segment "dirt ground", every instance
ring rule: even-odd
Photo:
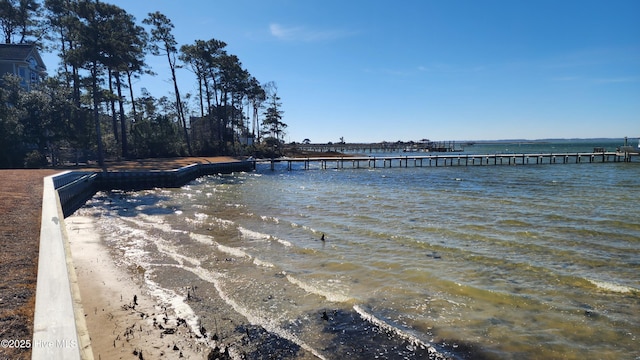
[[[178,169],[182,167],[194,164],[202,164],[222,162],[228,162],[239,161],[233,157],[223,156],[219,156],[217,157],[193,157],[171,158],[149,159],[128,160],[124,161],[105,161],[104,169],[108,171],[120,171],[143,170],[165,170]],[[64,169],[75,170],[85,170],[98,171],[103,170],[96,164],[89,165],[84,165],[77,167],[70,167]]]
[[[55,170],[0,170],[0,238],[2,249],[0,256],[0,340],[31,340],[33,335],[33,318],[35,303],[35,297],[40,230],[43,178],[59,171]],[[0,347],[0,359],[29,359],[31,355],[30,349],[21,349]]]
[[[0,253],[0,340],[33,340],[33,319],[34,313],[40,231],[43,178],[68,169],[46,169],[44,170],[0,170],[0,245],[2,249]],[[164,170],[175,169],[196,163],[207,163],[237,161],[233,158],[225,157],[198,158],[148,159],[130,161],[106,162],[106,169],[110,171],[145,170]],[[0,359],[30,359],[32,350],[7,347],[0,347]],[[90,170],[101,171],[97,166],[82,166],[70,170]]]

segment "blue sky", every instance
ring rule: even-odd
[[[263,83],[275,81],[282,101],[289,141],[336,142],[342,137],[348,142],[368,142],[429,139],[434,140],[472,140],[611,137],[640,137],[640,1],[541,0],[531,1],[490,0],[396,0],[392,1],[304,0],[218,0],[214,1],[176,0],[137,1],[102,0],[122,7],[141,21],[149,12],[160,11],[169,17],[175,25],[174,34],[180,45],[213,38],[227,42],[227,51],[238,56],[246,69]],[[165,58],[149,56],[147,61],[158,75],[141,79],[134,87],[145,87],[155,96],[169,95],[172,90]],[[183,68],[178,74],[182,93],[196,93],[196,83],[192,74]]]

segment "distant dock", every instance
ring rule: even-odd
[[[457,152],[464,151],[456,141],[432,141],[425,139],[418,142],[390,142],[368,143],[329,143],[325,144],[313,143],[309,143],[295,144],[295,148],[302,151],[321,152],[358,152],[362,153],[385,152]]]
[[[460,154],[416,155],[377,157],[351,156],[329,157],[283,158],[256,161],[259,163],[270,163],[271,170],[275,170],[276,164],[285,162],[288,170],[294,170],[294,164],[303,164],[302,168],[306,170],[312,169],[377,168],[435,167],[456,166],[480,166],[513,165],[568,164],[621,162],[632,162],[632,158],[639,157],[639,153],[617,152],[592,152],[588,153],[534,153],[512,154]]]

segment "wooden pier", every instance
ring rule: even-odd
[[[314,143],[306,143],[291,145],[294,148],[298,150],[316,152],[357,152],[362,153],[385,152],[460,152],[464,150],[454,141],[432,141],[425,139],[418,142],[391,142],[369,143],[330,143],[326,144]]]
[[[512,154],[473,154],[402,156],[376,157],[317,157],[295,158],[281,158],[266,160],[258,160],[257,163],[269,163],[271,170],[275,170],[276,163],[286,163],[288,171],[294,170],[294,164],[302,164],[301,168],[305,170],[313,169],[376,168],[389,168],[463,166],[521,165],[562,164],[597,163],[620,162],[632,162],[632,158],[638,156],[638,153],[604,152],[594,152],[590,153],[534,153]]]

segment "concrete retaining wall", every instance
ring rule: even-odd
[[[97,179],[99,178],[99,173],[72,172],[68,172],[58,176],[54,177],[54,184],[58,194],[63,211],[64,218],[65,217],[69,216],[79,208],[98,191]]]
[[[255,167],[254,161],[244,161],[242,162],[216,163],[206,164],[193,164],[179,169],[167,171],[137,171],[115,172],[107,172],[97,173],[97,184],[98,190],[136,190],[153,188],[158,187],[179,187],[199,177],[221,173],[230,173],[238,171],[252,171]]]
[[[99,172],[65,172],[44,178],[42,213],[34,321],[34,333],[32,345],[32,359],[38,360],[61,359],[93,359],[89,336],[86,326],[75,272],[69,247],[64,218],[72,214],[98,191],[118,189],[124,190],[141,189],[160,187],[179,187],[201,176],[239,171],[250,171],[255,169],[255,161],[206,164],[197,164],[169,171]]]
[[[89,344],[81,344],[80,339],[86,339],[87,333],[84,317],[76,318],[74,304],[74,293],[71,280],[75,278],[75,271],[72,265],[68,267],[71,258],[65,234],[62,209],[54,185],[54,176],[44,178],[41,228],[38,267],[34,321],[34,332],[32,344],[32,359],[94,359]]]

